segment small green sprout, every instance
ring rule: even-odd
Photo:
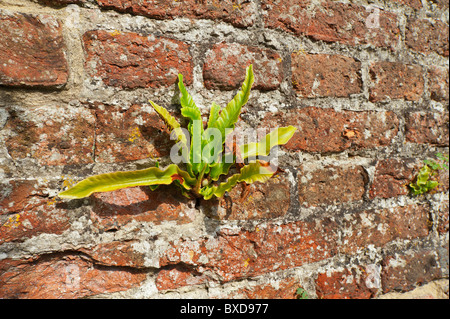
[[[305,289],[300,287],[300,288],[297,289],[295,295],[296,295],[296,299],[309,299],[309,297]]]
[[[420,169],[415,181],[409,184],[413,194],[416,195],[421,195],[425,193],[429,192],[438,187],[439,183],[438,181],[431,179],[436,176],[438,170],[449,169],[447,164],[449,160],[449,156],[438,153],[435,155],[442,161],[441,163],[431,160],[424,160],[425,165]]]

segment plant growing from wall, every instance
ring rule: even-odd
[[[424,160],[425,165],[420,169],[415,181],[409,184],[411,190],[414,195],[420,195],[431,191],[439,185],[438,181],[434,179],[438,172],[438,170],[449,169],[447,164],[449,160],[449,156],[438,153],[436,156],[441,160],[441,163],[431,160]]]
[[[128,187],[141,186],[148,186],[154,191],[159,185],[176,184],[185,196],[189,197],[209,199],[213,197],[220,197],[239,183],[251,184],[257,181],[265,182],[278,171],[277,167],[265,161],[254,158],[269,155],[273,147],[287,143],[296,131],[293,126],[277,128],[258,141],[237,146],[230,150],[225,137],[232,132],[239,117],[242,107],[247,103],[254,80],[252,64],[246,70],[246,76],[241,89],[227,105],[223,110],[216,103],[212,104],[206,128],[203,123],[200,110],[195,103],[183,84],[183,77],[180,73],[178,84],[181,95],[180,100],[182,116],[188,120],[187,129],[182,128],[179,122],[164,108],[151,101],[150,103],[165,123],[176,143],[171,152],[171,158],[175,163],[169,165],[163,169],[159,168],[159,163],[154,167],[133,171],[108,173],[89,177],[59,194],[60,198],[81,198],[89,196],[95,192],[106,192]],[[230,174],[233,165],[238,169],[234,174]],[[184,169],[177,164],[184,164]]]
[[[300,287],[296,289],[295,296],[296,299],[309,299],[308,293],[307,292],[304,288]]]

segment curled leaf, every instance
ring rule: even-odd
[[[217,197],[221,197],[238,183],[243,182],[250,184],[258,181],[261,182],[265,182],[277,172],[277,168],[273,167],[269,163],[261,161],[257,161],[246,165],[241,169],[240,173],[232,175],[226,182],[221,183],[217,186],[213,186],[211,191],[205,192],[206,194],[205,199],[210,199],[214,195]]]

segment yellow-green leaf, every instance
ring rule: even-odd
[[[214,102],[213,102],[211,106],[210,113],[207,126],[208,128],[212,128],[214,124],[217,120],[219,116],[220,110],[220,106]]]
[[[68,190],[61,192],[58,196],[62,198],[82,198],[90,196],[93,192],[104,192],[111,191],[123,188],[138,186],[144,186],[166,184],[170,184],[175,180],[179,181],[181,185],[187,189],[191,189],[191,185],[194,185],[196,180],[190,176],[187,172],[182,170],[176,164],[172,164],[163,170],[157,167],[140,170],[123,172],[122,171],[92,176],[78,183]]]
[[[186,145],[187,141],[186,137],[182,131],[179,123],[164,107],[160,106],[153,102],[154,101],[149,100],[149,101],[155,110],[159,115],[163,121],[164,121],[170,132],[174,132],[175,133],[177,138],[177,142],[179,141],[183,143],[183,145]]]
[[[286,144],[290,140],[294,134],[296,130],[296,128],[292,126],[278,128],[274,130],[268,134],[257,143],[251,143],[240,146],[240,153],[243,160],[249,157],[261,156],[265,156],[269,155],[270,151],[274,146]]]
[[[211,191],[205,192],[205,198],[206,200],[210,199],[213,195],[220,198],[228,191],[236,185],[237,183],[242,182],[249,184],[253,183],[257,181],[262,182],[266,181],[276,173],[277,169],[269,165],[269,163],[260,161],[256,161],[245,166],[241,169],[240,173],[232,175],[226,182],[221,183],[217,186],[213,186]]]
[[[242,106],[246,104],[249,98],[252,84],[253,84],[254,80],[252,65],[249,65],[246,70],[246,76],[241,89],[235,96],[220,113],[216,121],[212,123],[212,127],[218,128],[222,135],[222,142],[225,142],[225,131],[228,127],[234,129],[234,125],[237,121],[241,112]]]

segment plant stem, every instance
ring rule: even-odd
[[[198,177],[196,185],[194,191],[196,195],[200,195],[199,192],[200,188],[202,184],[203,177],[207,166],[207,164],[205,163],[203,168]]]

